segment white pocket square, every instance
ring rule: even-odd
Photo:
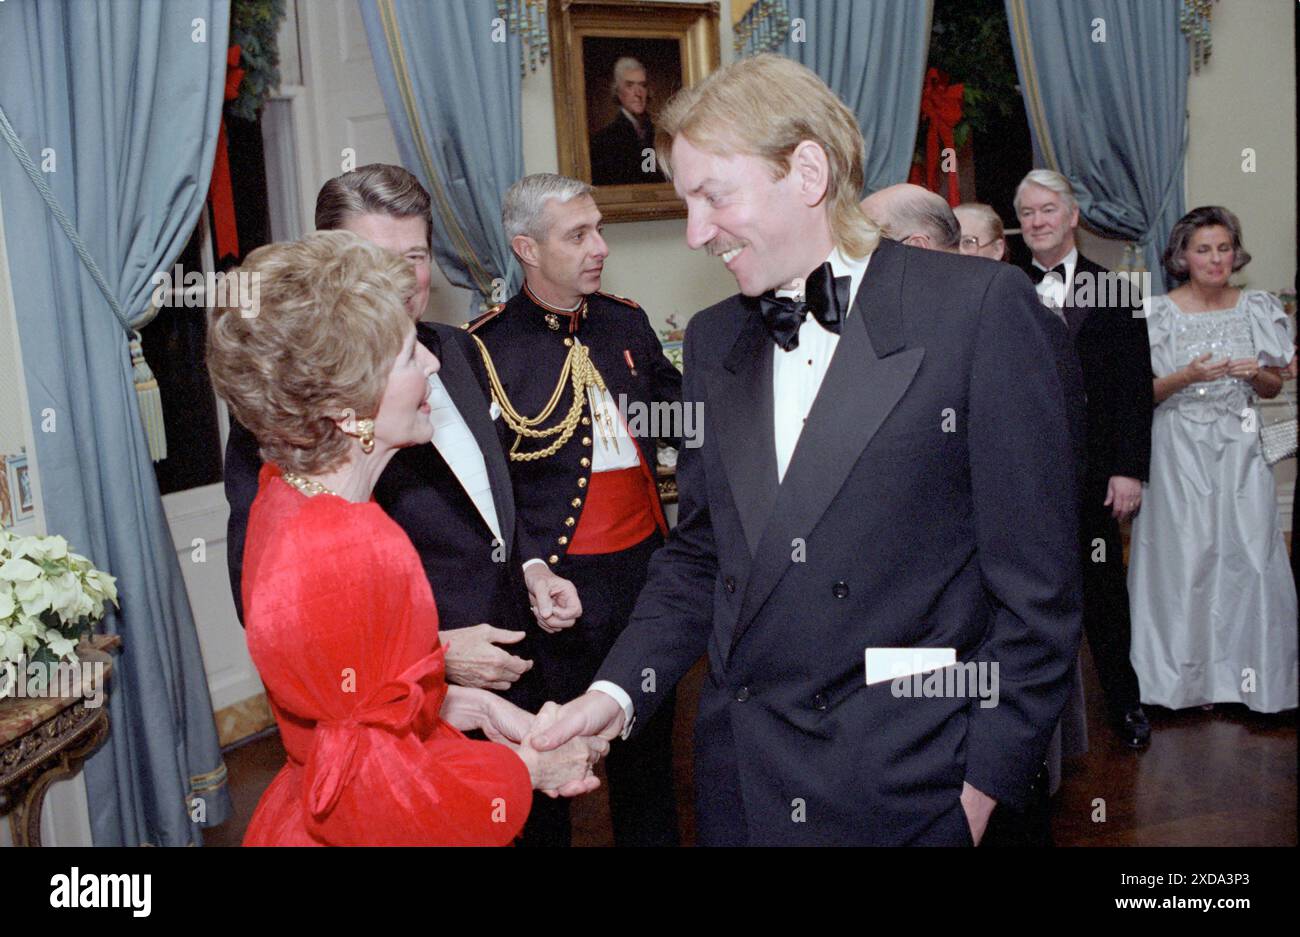
[[[913,647],[909,648],[867,648],[865,652],[866,684],[870,685],[952,666],[957,662],[955,648]]]

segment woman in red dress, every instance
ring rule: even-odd
[[[535,718],[488,691],[446,685],[434,597],[407,535],[370,499],[373,486],[396,449],[431,440],[426,381],[439,362],[418,341],[403,301],[415,283],[406,261],[347,232],[318,232],[298,242],[266,246],[250,254],[242,270],[258,277],[260,297],[255,309],[218,308],[209,322],[208,362],[215,388],[258,439],[265,462],[248,525],[243,584],[248,643],[278,723],[289,760],[262,796],[246,833],[244,845],[506,845],[520,832],[529,811],[532,788],[572,795],[597,786],[591,767],[608,746],[602,739],[581,740],[558,752],[537,753],[526,736]],[[494,742],[469,741],[461,732],[479,728]]]

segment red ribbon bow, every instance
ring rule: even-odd
[[[227,256],[240,257],[232,181],[230,171],[226,123],[223,109],[210,189],[217,259],[221,260]],[[245,73],[239,66],[242,51],[240,45],[233,45],[228,50],[224,101],[228,102],[236,99]]]
[[[963,83],[949,84],[947,76],[937,68],[930,67],[926,75],[921,102],[921,117],[927,121],[924,186],[932,191],[939,192],[941,146],[955,150],[954,129],[961,119],[964,88]],[[948,172],[948,202],[954,206],[959,205],[961,200],[957,173],[955,169]],[[921,172],[914,165],[910,181],[921,185]]]
[[[446,690],[445,683],[435,679],[444,673],[445,648],[441,647],[423,658],[396,678],[377,687],[360,702],[350,716],[342,720],[318,722],[312,751],[307,763],[306,789],[307,807],[314,819],[321,820],[332,810],[343,790],[355,774],[354,762],[363,727],[381,728],[395,735],[400,735],[416,727],[427,704],[436,704],[433,715],[439,709]]]

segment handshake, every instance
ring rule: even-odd
[[[600,784],[593,772],[594,765],[608,752],[610,742],[622,732],[624,717],[623,709],[610,695],[597,691],[592,691],[564,705],[548,701],[535,716],[499,697],[492,696],[487,719],[481,726],[488,738],[511,748],[525,762],[534,788],[552,796],[572,797],[595,790]]]

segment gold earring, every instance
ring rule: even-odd
[[[368,454],[372,452],[374,447],[374,420],[367,418],[356,421],[357,434],[356,434],[364,453]]]
[[[339,429],[346,434],[358,439],[364,453],[368,454],[372,452],[374,447],[374,420],[370,418],[358,419],[349,417],[339,424]]]

